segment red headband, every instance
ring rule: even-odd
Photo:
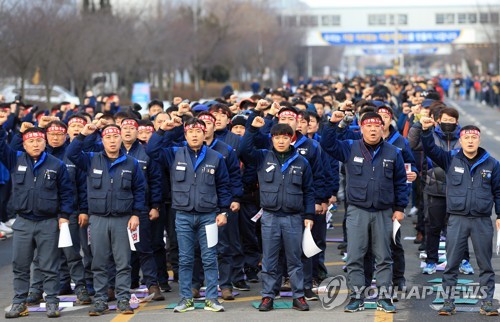
[[[377,113],[383,113],[388,114],[392,116],[392,113],[386,108],[379,108],[377,111]]]
[[[140,132],[141,131],[147,131],[151,133],[155,132],[154,131],[154,127],[149,125],[150,126],[146,126],[142,125],[138,127],[138,131]]]
[[[462,130],[460,133],[460,137],[465,136],[463,135],[468,135],[468,134],[480,136],[480,131],[473,129],[469,129],[467,130]]]
[[[114,126],[112,126],[105,128],[102,132],[102,137],[103,137],[109,134],[116,134],[121,135],[121,130],[118,128]]]
[[[364,126],[368,124],[382,125],[382,121],[380,119],[373,117],[372,118],[368,118],[362,121],[361,126]]]
[[[41,138],[45,140],[45,134],[42,132],[29,132],[23,135],[23,141],[25,141],[29,139],[34,139]]]
[[[125,119],[127,120],[123,120],[121,124],[121,127],[131,125],[129,126],[133,126],[137,129],[139,126],[137,121],[132,119]]]
[[[215,117],[211,114],[210,115],[206,114],[205,114],[198,116],[198,119],[205,121],[209,121],[210,122],[215,123],[216,121]]]
[[[67,132],[66,128],[62,127],[63,126],[51,125],[50,127],[46,129],[47,134],[48,133],[53,132],[60,132],[65,133]]]
[[[298,114],[291,111],[285,110],[287,111],[282,111],[284,112],[279,113],[278,117],[280,118],[285,117],[292,117],[296,119],[298,118]]]
[[[187,125],[184,127],[184,131],[187,132],[188,130],[195,129],[197,128],[203,130],[201,131],[206,132],[206,127],[203,125],[199,123],[195,123],[193,124]]]
[[[68,122],[68,126],[74,123],[76,123],[81,124],[85,126],[87,123],[87,121],[86,120],[79,117],[75,117],[71,119]]]

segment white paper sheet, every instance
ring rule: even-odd
[[[396,235],[398,230],[400,229],[401,225],[397,219],[396,218],[393,222],[393,239],[395,244],[396,242]]]
[[[263,213],[263,209],[261,208],[257,214],[250,219],[254,222],[257,222],[261,217]]]
[[[73,246],[73,245],[70,232],[69,229],[69,223],[62,223],[60,228],[60,232],[58,244],[58,248],[62,248],[69,247]]]
[[[317,247],[317,246],[314,241],[311,231],[310,226],[307,226],[304,230],[302,244],[302,248],[305,255],[305,256],[309,258],[321,252],[321,249]]]
[[[218,244],[218,228],[217,223],[212,223],[214,224],[207,225],[205,226],[207,239],[208,248],[210,248]]]
[[[497,234],[496,249],[496,255],[499,255],[500,249],[500,230],[497,230]]]
[[[130,248],[132,251],[136,251],[135,245],[134,244],[139,241],[139,226],[135,229],[137,230],[132,231],[127,227],[128,238],[129,240]]]

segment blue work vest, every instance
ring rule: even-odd
[[[280,162],[273,151],[268,152],[261,167],[258,171],[258,176],[260,195],[260,206],[265,210],[273,212],[278,212],[291,213],[295,214],[304,212],[304,198],[302,186],[302,178],[305,172],[305,168],[309,166],[308,162],[296,152],[281,166]]]
[[[91,165],[88,171],[87,178],[88,206],[90,215],[109,216],[122,216],[131,215],[133,210],[134,198],[132,187],[132,183],[134,174],[136,161],[133,157],[122,155],[111,164],[111,167],[108,166],[109,160],[102,153],[95,153],[91,161]]]
[[[200,213],[211,213],[219,211],[216,183],[215,177],[220,163],[223,159],[219,153],[203,145],[195,164],[193,165],[187,146],[178,148],[175,154],[175,158],[170,170],[171,189],[172,199],[172,208],[183,211],[189,212],[194,211]]]
[[[447,180],[446,187],[447,191],[446,196],[447,200],[447,212],[456,215],[470,215],[480,217],[490,217],[494,203],[494,196],[492,190],[492,176],[493,170],[498,161],[491,157],[486,153],[471,167],[467,160],[457,156],[453,156],[450,165],[446,174]]]
[[[57,181],[58,173],[62,163],[59,159],[44,152],[38,162],[32,166],[32,162],[27,154],[23,152],[18,152],[18,159],[12,174],[13,192],[12,194],[14,210],[20,215],[33,213],[35,216],[46,217],[57,217],[59,213],[60,203],[59,193]]]
[[[347,199],[348,203],[364,209],[370,209],[385,210],[393,207],[395,200],[394,182],[393,180],[397,157],[399,150],[389,143],[383,142],[377,149],[374,154],[372,161],[366,159],[366,151],[364,155],[361,149],[365,149],[362,139],[353,142],[349,158],[345,165],[347,177],[346,183]]]

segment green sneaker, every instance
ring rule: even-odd
[[[46,306],[46,313],[47,317],[52,318],[57,318],[60,316],[59,305],[58,303],[47,303]]]
[[[351,313],[364,310],[364,301],[361,299],[351,298],[349,303],[344,307],[344,312],[348,312]]]
[[[11,308],[8,312],[5,313],[5,318],[16,318],[24,316],[28,316],[29,312],[27,307],[25,303],[21,303],[17,304],[13,304]]]
[[[215,312],[224,312],[224,307],[219,303],[217,299],[206,299],[205,301],[205,305],[204,310]]]
[[[492,301],[483,301],[481,306],[480,309],[480,314],[488,316],[498,316],[499,314],[497,309],[493,307]]]
[[[109,312],[109,308],[107,303],[103,301],[99,300],[95,301],[93,306],[90,309],[88,314],[90,315],[88,316],[99,316],[101,315]]]
[[[439,315],[445,315],[449,316],[455,314],[456,312],[454,301],[450,300],[445,300],[443,305],[441,309],[438,312]]]
[[[193,299],[182,299],[178,304],[173,310],[173,312],[179,313],[183,313],[189,311],[194,310],[195,308]]]
[[[392,299],[381,299],[377,301],[377,310],[382,311],[388,313],[396,313],[396,308],[393,303]]]

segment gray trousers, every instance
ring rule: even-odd
[[[468,238],[471,238],[478,266],[480,271],[479,276],[480,287],[486,287],[486,300],[492,301],[495,288],[495,274],[492,265],[492,241],[494,233],[493,225],[490,217],[477,217],[454,215],[450,215],[447,228],[447,236],[446,249],[447,265],[443,275],[443,288],[446,292],[445,297],[451,297],[452,288],[457,285],[457,278],[460,265],[465,253],[468,249]]]
[[[85,286],[84,272],[84,268],[81,255],[80,254],[80,240],[78,220],[78,215],[71,215],[70,218],[69,228],[73,245],[74,246],[62,248],[58,250],[61,263],[59,274],[60,283],[64,285],[65,283],[69,284],[72,279],[75,283],[75,294],[81,288]],[[33,265],[32,284],[31,282],[30,292],[34,292],[42,294],[43,277],[39,265],[39,258],[40,252],[37,252]]]
[[[371,235],[371,245],[372,253],[375,259],[375,273],[378,289],[386,293],[380,294],[382,299],[390,296],[390,290],[392,286],[392,265],[393,263],[391,254],[392,222],[393,211],[389,209],[381,211],[371,212],[364,210],[350,204],[347,209],[346,218],[346,224],[348,241],[347,252],[347,271],[348,285],[351,297],[360,299],[364,298],[365,283],[364,268],[364,258],[367,252]]]
[[[13,300],[14,304],[25,303],[30,287],[30,269],[34,256],[35,248],[40,255],[38,261],[39,270],[43,279],[43,290],[46,294],[46,303],[58,303],[59,283],[58,271],[60,264],[60,253],[58,249],[59,230],[57,218],[52,218],[40,221],[32,221],[18,216],[12,227],[14,231],[13,238],[13,270],[14,276],[13,285],[15,294]]]
[[[117,300],[130,300],[131,268],[130,263],[131,253],[127,230],[127,226],[130,216],[114,217],[90,216],[90,228],[91,248],[93,256],[92,266],[95,294],[94,300],[107,302],[108,278],[108,268],[110,251],[113,256],[116,269],[116,275],[115,290]]]

